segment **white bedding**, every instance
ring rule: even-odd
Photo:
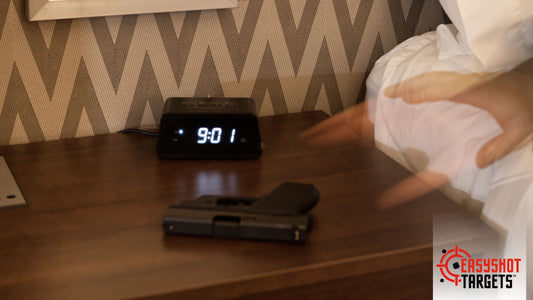
[[[470,207],[477,207],[483,219],[507,236],[504,255],[511,257],[525,257],[526,249],[525,228],[526,220],[533,218],[533,144],[530,139],[523,147],[484,169],[479,169],[475,162],[476,154],[483,144],[500,133],[501,129],[492,117],[485,111],[468,105],[442,101],[412,105],[406,103],[399,99],[391,99],[384,96],[383,91],[386,87],[412,77],[432,71],[477,72],[491,70],[502,70],[515,66],[507,64],[503,67],[497,68],[484,64],[461,39],[456,28],[452,25],[440,25],[436,31],[412,38],[404,42],[378,60],[367,82],[367,98],[370,118],[375,125],[375,138],[377,146],[383,151],[414,172],[426,168],[437,173],[446,174],[450,179],[450,185],[444,188],[444,192],[458,202]]]

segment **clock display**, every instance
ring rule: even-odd
[[[260,155],[261,151],[259,132],[257,120],[255,117],[247,115],[183,115],[178,117],[173,117],[165,120],[160,131],[160,141],[158,147],[158,152],[162,158],[255,158]]]
[[[197,135],[197,139],[196,144],[210,144],[229,143],[233,144],[235,141],[235,137],[237,132],[236,128],[232,128],[225,132],[223,130],[221,127],[215,127],[211,128],[205,127],[201,127],[196,130]],[[185,130],[180,128],[174,132],[180,137],[174,137],[172,141],[176,142],[185,134]]]
[[[168,98],[165,104],[161,120],[157,151],[160,158],[167,159],[186,159],[190,158],[201,159],[253,159],[259,157],[262,151],[258,121],[255,115],[255,102],[250,98]]]

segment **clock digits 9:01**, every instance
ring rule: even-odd
[[[197,144],[204,144],[209,143],[214,144],[218,144],[220,143],[222,138],[223,138],[223,131],[221,127],[214,127],[210,130],[206,127],[200,127],[197,132],[197,138],[198,136]],[[231,134],[229,138],[229,143],[234,143],[235,139],[236,130],[237,129],[233,128],[231,130]],[[180,132],[182,132],[181,129]]]

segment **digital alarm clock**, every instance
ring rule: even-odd
[[[259,128],[255,110],[255,102],[250,98],[168,98],[165,103],[161,117],[157,151],[158,156],[163,159],[185,159],[189,158],[204,159],[253,159],[259,157],[262,152]]]

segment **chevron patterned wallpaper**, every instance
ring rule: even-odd
[[[437,0],[239,0],[239,7],[234,9],[123,16],[39,22],[27,22],[24,0],[0,0],[0,145],[34,142],[109,133],[126,128],[156,126],[164,101],[167,97],[216,96],[254,97],[260,116],[318,109],[332,114],[363,100],[365,76],[377,58],[408,37],[434,29],[445,18]]]

